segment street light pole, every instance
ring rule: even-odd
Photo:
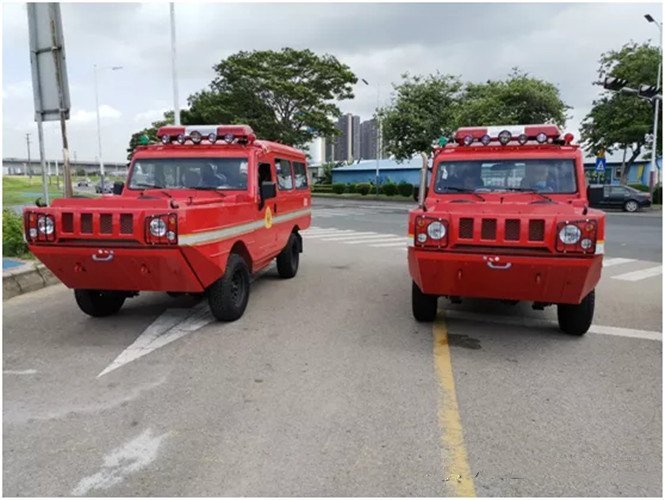
[[[102,141],[101,137],[100,114],[98,84],[98,69],[96,64],[93,65],[94,75],[94,89],[95,95],[96,117],[97,125],[98,147],[98,156],[100,171],[100,185],[103,192],[105,186],[104,181],[105,174],[104,169],[104,164],[102,154]],[[112,71],[121,70],[123,66],[113,66],[111,67],[105,67],[99,69],[109,69]]]
[[[377,84],[377,101],[375,110],[376,114],[377,128],[377,135],[376,139],[377,143],[376,148],[376,167],[375,172],[376,192],[377,198],[380,192],[379,183],[380,174],[379,176],[380,164],[379,164],[381,153],[381,122],[379,109],[380,97],[380,85]],[[367,85],[370,86],[369,82],[364,78],[360,80]]]
[[[30,141],[30,133],[26,133],[27,152],[28,156],[27,169],[26,169],[30,179],[31,179],[32,175],[31,174],[31,168],[30,164],[31,162]]]
[[[654,186],[655,182],[658,136],[658,122],[660,99],[655,99],[654,107],[653,138],[651,156],[651,161],[649,175],[649,192],[653,200]],[[659,29],[659,52],[662,53],[662,24],[656,21],[651,15],[648,14],[644,16],[648,22],[656,24]],[[661,84],[661,71],[662,65],[659,57],[656,89],[659,89]]]
[[[175,22],[174,3],[170,2],[170,17],[171,39],[172,78],[174,107],[174,125],[180,125],[180,115],[178,90],[177,81],[176,54],[176,43],[175,38],[176,34],[175,29]]]

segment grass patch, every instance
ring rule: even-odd
[[[41,176],[33,176],[31,180],[28,176],[3,176],[3,206],[33,204],[37,198],[43,197],[42,180]],[[62,181],[60,184],[60,189],[57,188],[56,181],[53,177],[48,189],[50,199],[62,198],[64,187]],[[94,193],[77,193],[84,196],[95,197]],[[74,190],[76,193],[76,184],[78,178],[73,179]]]

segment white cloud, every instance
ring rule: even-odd
[[[163,109],[153,109],[137,113],[134,116],[133,121],[146,126],[150,125],[153,122],[162,119],[167,109],[161,108]]]
[[[70,113],[70,123],[75,124],[84,124],[96,121],[96,111],[91,111],[79,109],[74,112]],[[112,119],[113,120],[118,119],[123,115],[120,111],[106,104],[101,104],[99,110],[100,120]]]

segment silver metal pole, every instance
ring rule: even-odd
[[[44,201],[48,206],[49,202],[48,187],[46,177],[46,166],[44,149],[43,126],[42,117],[40,112],[37,121],[38,135],[40,160],[42,171],[42,177],[43,191]]]
[[[177,81],[176,54],[176,41],[174,4],[172,1],[170,4],[171,42],[172,74],[174,110],[174,125],[180,125],[180,115],[178,90]]]
[[[32,176],[31,169],[31,161],[30,140],[30,133],[26,133],[27,152],[28,154],[27,170],[26,174],[29,176],[30,180]]]
[[[376,181],[377,197],[379,194],[379,170],[380,148],[381,126],[380,116],[379,110],[380,94],[380,86],[381,85],[377,84],[377,102],[376,109],[377,131],[377,142],[376,177]]]
[[[660,99],[655,99],[654,108],[653,139],[651,157],[651,162],[649,176],[649,191],[651,196],[653,197],[654,188],[655,183],[656,163],[658,139],[658,123]],[[661,74],[662,64],[659,59],[656,89],[659,89],[661,84]],[[660,51],[662,54],[662,24],[656,23],[659,29],[659,45]]]
[[[94,89],[95,93],[96,113],[97,126],[98,144],[98,157],[100,169],[100,177],[102,189],[103,191],[105,173],[104,170],[104,166],[102,154],[102,141],[101,137],[100,116],[99,102],[98,91],[98,78],[97,67],[96,63],[93,67],[94,71]]]

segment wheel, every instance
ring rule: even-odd
[[[420,322],[431,322],[436,318],[438,297],[435,295],[424,294],[414,281],[412,284],[412,311],[415,319]]]
[[[125,301],[126,297],[122,292],[95,290],[88,290],[76,289],[74,292],[77,304],[82,311],[87,314],[94,317],[103,317],[115,314],[120,310]]]
[[[629,200],[625,202],[624,207],[624,211],[629,212],[636,212],[639,208],[639,207],[638,203],[634,200]]]
[[[210,310],[215,318],[222,321],[232,321],[236,320],[242,316],[246,308],[249,296],[250,286],[250,273],[247,265],[243,258],[236,254],[231,254],[228,259],[226,269],[224,275],[210,286],[208,290],[208,299]]]
[[[295,233],[292,233],[289,237],[286,245],[277,258],[277,267],[278,273],[281,278],[288,279],[292,278],[296,275],[299,265],[299,244],[298,239]]]
[[[591,291],[582,301],[580,304],[558,304],[557,309],[558,322],[560,329],[566,333],[573,335],[584,335],[590,327],[593,319],[595,303],[595,291]]]

